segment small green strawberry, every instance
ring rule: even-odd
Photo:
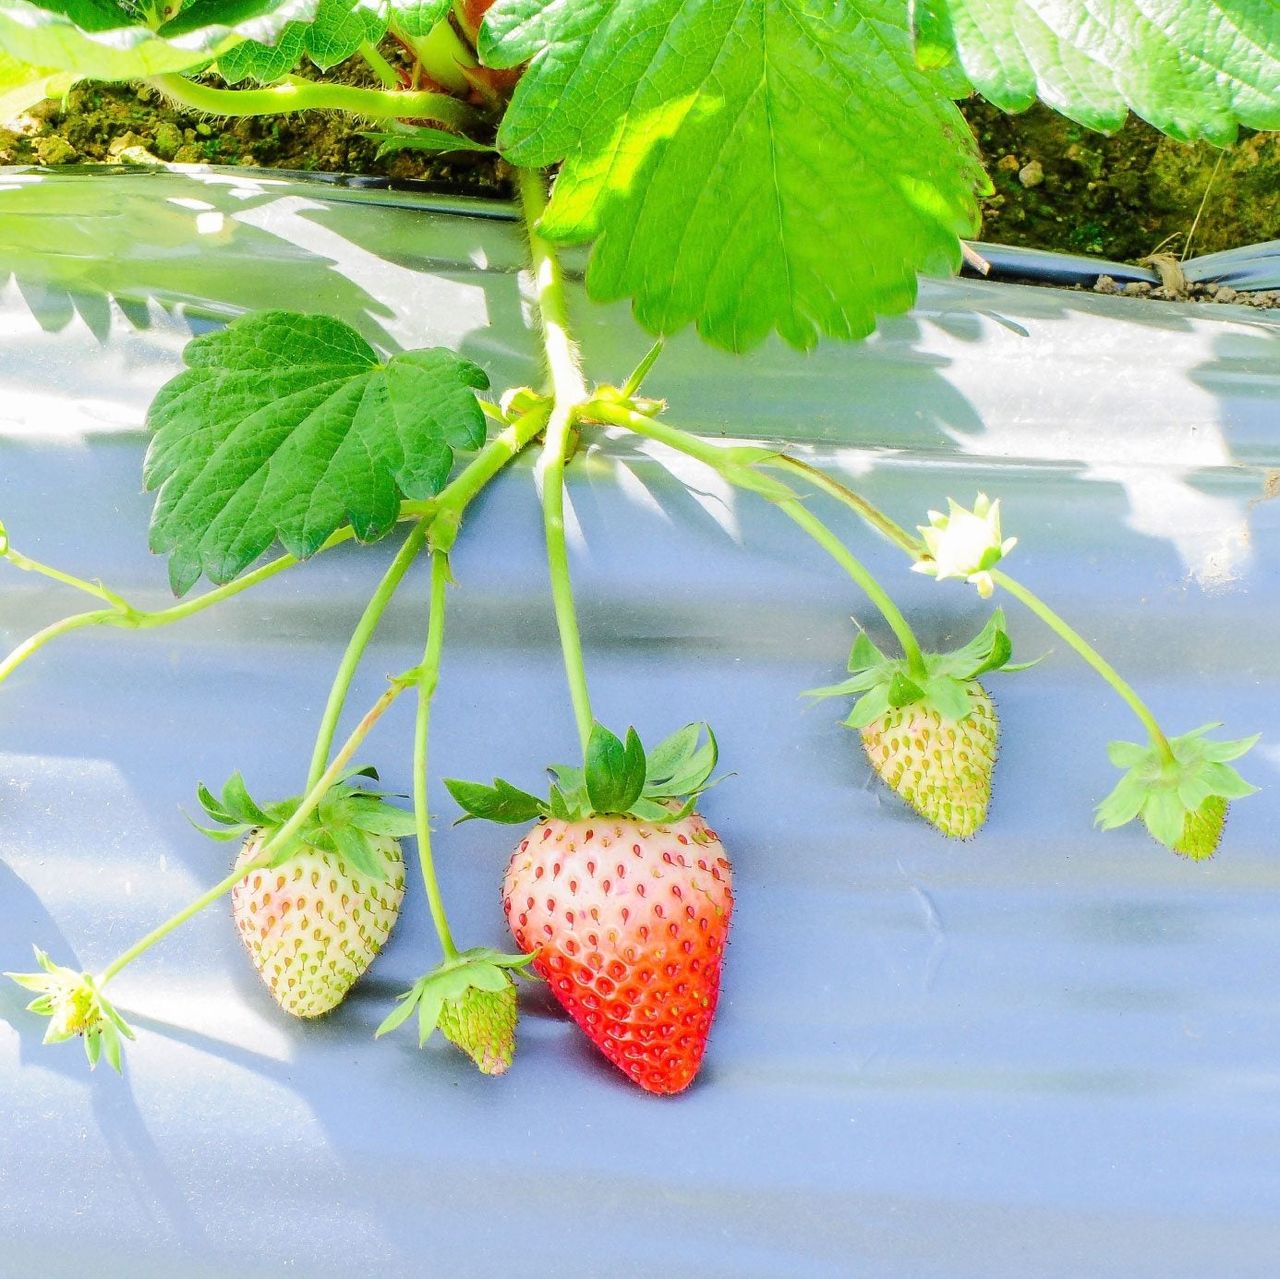
[[[1111,742],[1108,750],[1112,763],[1126,771],[1118,784],[1097,809],[1097,823],[1103,830],[1114,829],[1140,816],[1153,838],[1194,861],[1210,858],[1219,845],[1230,801],[1257,791],[1228,763],[1244,755],[1258,740],[1258,736],[1230,741],[1212,741],[1205,736],[1217,724],[1208,724],[1181,736],[1168,739],[1166,752],[1156,743]]]
[[[510,974],[521,971],[531,960],[528,955],[508,955],[486,948],[474,948],[452,956],[399,997],[398,1005],[379,1027],[375,1035],[382,1036],[404,1023],[413,1013],[417,1014],[420,1047],[426,1044],[436,1029],[469,1056],[484,1075],[503,1075],[514,1059],[517,1010],[516,990]]]
[[[397,838],[414,832],[413,816],[387,802],[384,796],[352,783],[353,773],[329,790],[301,831],[264,866],[256,865],[264,846],[296,811],[299,800],[259,806],[249,796],[239,775],[234,775],[218,800],[201,785],[199,796],[210,817],[227,829],[204,831],[218,839],[245,838],[236,865],[246,867],[246,876],[232,888],[232,914],[252,961],[276,1002],[289,1014],[307,1019],[332,1011],[380,952],[396,922],[404,892],[404,861]]]
[[[959,650],[942,654],[923,654],[923,671],[912,671],[906,659],[888,658],[860,631],[848,660],[852,678],[807,694],[816,697],[860,695],[845,723],[859,732],[867,756],[876,773],[919,814],[951,838],[970,838],[984,823],[989,805],[992,774],[997,753],[998,720],[993,702],[976,677],[988,671],[1024,669],[1008,664],[1012,652],[1001,611],[997,610],[977,637]]]
[[[515,849],[504,880],[503,903],[515,939],[563,1007],[604,1056],[647,1092],[678,1093],[692,1082],[703,1059],[719,995],[721,970],[733,907],[730,862],[717,836],[693,809],[697,796],[707,788],[718,757],[714,736],[691,724],[647,754],[633,728],[622,740],[597,724],[591,734],[583,767],[553,767],[554,782],[546,801],[497,779],[491,786],[450,780],[445,783],[469,816],[507,823],[537,822]]]
[[[90,1067],[95,1067],[103,1054],[118,1074],[122,1069],[122,1038],[133,1039],[134,1033],[107,998],[93,975],[53,964],[45,952],[35,947],[35,956],[42,971],[34,973],[7,973],[3,974],[24,988],[36,992],[38,997],[27,1005],[27,1010],[51,1018],[43,1042],[47,1044],[61,1042],[77,1036],[82,1037]]]

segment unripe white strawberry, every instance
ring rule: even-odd
[[[341,855],[304,845],[281,866],[252,870],[232,891],[232,914],[253,963],[277,1003],[287,1012],[298,1017],[315,1017],[333,1010],[380,952],[397,920],[404,893],[404,861],[398,842],[389,836],[365,836],[367,849],[379,860],[386,878],[381,881],[355,871]],[[263,836],[250,836],[243,847],[236,865],[249,865],[261,851]]]
[[[966,718],[950,719],[923,700],[890,709],[859,731],[869,761],[881,778],[917,812],[949,836],[968,839],[984,824],[990,798],[991,779],[997,752],[998,719],[991,699],[976,681],[968,685],[970,708]]]

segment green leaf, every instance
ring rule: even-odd
[[[698,746],[704,726],[697,722],[686,725],[665,739],[648,753],[646,769],[646,786],[651,787],[665,782],[685,769],[698,750]]]
[[[32,106],[46,98],[61,96],[69,90],[74,82],[74,76],[47,68],[33,67],[0,52],[0,121],[12,121]]]
[[[295,68],[305,55],[320,69],[327,69],[354,55],[366,40],[376,44],[387,31],[387,6],[377,0],[319,0],[313,21],[290,23],[272,45],[246,40],[218,58],[218,71],[229,84],[248,79],[271,84]]]
[[[394,527],[401,498],[422,499],[436,494],[448,478],[455,448],[472,449],[484,442],[485,422],[473,391],[489,384],[480,368],[441,348],[400,353],[383,362],[355,330],[335,319],[276,311],[245,315],[223,330],[193,339],[184,350],[188,369],[163,386],[152,403],[147,422],[154,433],[144,471],[145,487],[159,490],[151,528],[152,550],[170,554],[170,582],[181,595],[204,573],[217,584],[232,580],[279,539],[290,552],[305,559],[347,520],[362,541],[376,540]]]
[[[362,135],[380,144],[375,158],[380,159],[390,154],[406,150],[414,150],[435,153],[444,153],[464,151],[477,152],[494,152],[497,148],[438,128],[420,126],[409,132],[372,132]]]
[[[546,814],[547,806],[538,798],[513,786],[498,777],[491,786],[454,779],[445,779],[445,786],[468,817],[508,824],[521,824],[534,821]]]
[[[585,762],[585,785],[593,811],[602,814],[626,813],[643,792],[646,774],[646,756],[635,728],[628,728],[625,743],[598,722],[593,728],[587,746]]]
[[[136,9],[109,0],[0,0],[0,52],[31,67],[68,73],[74,78],[124,81],[202,67],[246,38],[271,43],[292,20],[309,21],[318,0],[195,0],[157,31],[141,23]]]
[[[737,351],[755,346],[774,330],[795,347],[811,348],[822,335],[850,338],[868,335],[880,314],[900,313],[914,302],[917,270],[950,273],[960,264],[959,237],[977,229],[976,189],[987,189],[968,126],[915,62],[905,3],[890,0],[497,0],[480,33],[481,58],[490,66],[513,67],[529,61],[499,132],[499,150],[513,163],[535,167],[565,161],[541,229],[548,238],[569,244],[596,240],[587,275],[588,291],[600,301],[630,297],[641,325],[664,335],[693,322],[706,340]]]
[[[708,740],[686,757],[681,765],[665,777],[657,776],[651,759],[648,766],[648,775],[643,794],[651,798],[665,797],[674,798],[697,795],[705,789],[718,761],[718,743],[709,725],[694,725],[699,729],[705,728]]]
[[[441,21],[446,18],[452,6],[452,0],[392,0],[391,6],[398,26],[403,33],[411,37],[426,36]]]
[[[1224,145],[1234,140],[1238,124],[1265,130],[1280,128],[1280,43],[1275,0],[1109,0],[1105,5],[1089,0],[932,0],[939,17],[926,28],[931,48],[949,39],[971,84],[1004,111],[1021,111],[1039,97],[1056,110],[1091,128],[1109,132],[1121,126],[1128,108],[1169,135],[1185,140],[1201,138]]]

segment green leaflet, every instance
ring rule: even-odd
[[[499,132],[499,150],[517,165],[539,166],[565,160],[542,230],[551,240],[595,243],[587,277],[589,292],[601,301],[630,296],[641,324],[663,334],[693,323],[708,341],[739,351],[757,344],[774,330],[795,347],[810,348],[821,336],[862,337],[873,329],[877,315],[904,311],[914,302],[916,271],[951,272],[959,262],[958,236],[976,230],[975,189],[986,186],[967,125],[913,58],[906,5],[894,0],[498,0],[481,31],[481,56],[489,66],[514,66],[531,59]]]
[[[0,120],[10,121],[45,98],[59,96],[70,89],[75,77],[45,68],[30,67],[0,52]]]
[[[313,21],[289,23],[273,44],[245,40],[218,59],[218,71],[230,85],[248,78],[263,83],[272,83],[294,69],[304,56],[322,69],[327,69],[354,55],[366,40],[376,44],[387,30],[388,8],[384,0],[319,0]]]
[[[147,489],[159,489],[151,527],[151,549],[170,555],[170,579],[176,593],[185,593],[203,573],[218,584],[233,580],[278,539],[293,555],[308,557],[345,521],[364,542],[384,536],[395,523],[401,498],[423,499],[437,493],[449,476],[455,448],[472,449],[483,443],[486,425],[473,391],[489,385],[483,370],[442,348],[400,353],[383,362],[355,330],[335,319],[276,311],[245,315],[223,330],[193,339],[184,351],[188,369],[163,386],[151,406],[147,423],[154,433],[143,474]]]
[[[318,0],[196,0],[156,31],[145,25],[139,11],[110,0],[48,0],[45,4],[22,0],[0,0],[0,53],[34,68],[70,73],[73,79],[128,80],[186,70],[205,64],[244,39],[273,42],[288,22],[310,20]]]
[[[1257,129],[1280,129],[1280,13],[1274,0],[1112,0],[1104,6],[1088,0],[930,0],[917,15],[923,48],[934,59],[941,44],[950,38],[966,75],[978,91],[1005,111],[1023,110],[1038,96],[1056,110],[1091,128],[1107,132],[1120,126],[1128,108],[1171,136],[1227,144],[1233,140],[1239,123]]]

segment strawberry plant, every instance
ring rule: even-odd
[[[414,1018],[422,1044],[438,1029],[488,1074],[506,1071],[514,1056],[518,978],[540,976],[595,1045],[643,1089],[669,1094],[691,1083],[708,1044],[734,901],[729,857],[697,808],[716,775],[718,748],[711,729],[691,723],[651,749],[598,723],[591,702],[565,544],[564,478],[581,435],[631,432],[698,461],[796,523],[884,618],[897,652],[855,636],[845,679],[813,693],[843,700],[873,770],[943,836],[973,837],[987,818],[998,733],[996,705],[980,678],[1018,669],[999,608],[972,641],[949,653],[926,652],[894,599],[817,511],[839,503],[906,554],[915,570],[1023,604],[1097,673],[1135,713],[1146,740],[1110,744],[1121,778],[1096,811],[1106,829],[1140,818],[1155,840],[1192,859],[1217,850],[1229,804],[1253,789],[1231,765],[1254,741],[1166,733],[1136,691],[1065,619],[1002,566],[1015,544],[1001,529],[999,501],[953,502],[912,533],[839,481],[775,448],[711,441],[676,427],[648,383],[666,336],[692,324],[708,343],[744,353],[773,334],[802,351],[823,339],[857,339],[914,302],[917,272],[956,270],[986,179],[954,99],[975,90],[1011,111],[1040,98],[1089,128],[1113,129],[1131,109],[1175,137],[1229,143],[1238,127],[1280,127],[1280,26],[1273,0],[1117,0],[1103,11],[1074,0],[502,0],[117,0],[0,0],[0,101],[10,113],[87,78],[141,82],[194,110],[231,117],[323,108],[369,120],[386,147],[497,151],[509,167],[523,223],[547,380],[490,397],[487,372],[445,348],[381,353],[336,318],[282,311],[247,314],[187,345],[184,368],[151,404],[144,484],[156,494],[150,546],[165,557],[177,604],[155,612],[23,554],[0,528],[0,552],[13,568],[44,574],[93,597],[95,606],[45,627],[0,661],[0,682],[55,638],[84,627],[153,628],[180,622],[342,543],[401,539],[355,630],[334,679],[299,796],[256,800],[237,773],[218,794],[197,788],[214,838],[242,841],[227,876],[96,973],[74,973],[38,950],[39,972],[18,974],[55,1041],[80,1036],[90,1059],[119,1065],[129,1026],[104,992],[134,959],[225,894],[254,964],[284,1011],[305,1018],[329,1011],[368,967],[394,926],[405,886],[401,839],[414,837],[440,958],[388,1011],[380,1035]],[[553,768],[545,796],[508,781],[447,783],[463,818],[525,826],[501,888],[516,953],[456,944],[435,874],[427,789],[430,718],[444,643],[451,552],[474,498],[525,450],[535,448],[551,586],[581,758]],[[626,298],[657,343],[628,377],[592,383],[575,347],[560,254],[564,245],[590,245],[585,288],[598,301]],[[431,561],[423,660],[398,676],[335,750],[351,681],[385,610],[419,556]],[[381,792],[355,758],[388,706],[408,691],[416,695],[412,812]],[[384,86],[360,89],[316,75],[357,54]],[[384,56],[385,40],[405,51],[401,68]]]

